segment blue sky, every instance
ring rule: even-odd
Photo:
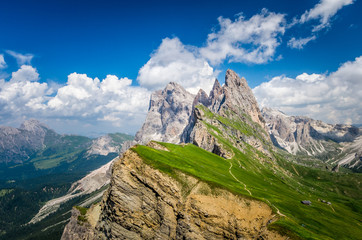
[[[59,131],[91,135],[117,131],[135,133],[144,120],[150,92],[163,87],[168,81],[177,81],[187,89],[194,92],[200,87],[207,89],[215,76],[222,81],[225,72],[229,67],[246,78],[261,105],[279,108],[289,114],[307,115],[327,122],[362,123],[359,90],[361,85],[360,60],[362,53],[362,18],[360,14],[362,6],[360,0],[316,0],[292,2],[284,1],[194,1],[15,1],[2,1],[0,9],[0,99],[0,124],[17,126],[23,119],[38,118]],[[119,89],[119,93],[109,90]],[[350,95],[358,95],[353,100]]]

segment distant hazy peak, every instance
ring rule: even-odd
[[[33,132],[35,132],[42,128],[50,129],[46,124],[42,123],[39,121],[35,119],[30,119],[25,121],[20,125],[19,129],[25,130]]]

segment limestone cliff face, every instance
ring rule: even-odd
[[[264,203],[243,198],[235,195],[225,190],[212,188],[206,183],[182,173],[177,173],[177,181],[168,175],[145,164],[139,156],[130,149],[124,155],[122,159],[114,164],[111,184],[101,203],[101,211],[96,228],[96,239],[284,239],[282,236],[267,230],[267,225],[276,219],[270,208]],[[82,239],[92,233],[95,229],[90,227],[88,232],[83,233]]]
[[[136,133],[135,141],[142,144],[146,144],[151,140],[174,143],[180,143],[180,137],[190,118],[194,96],[177,83],[172,82],[167,85],[165,89],[154,92],[151,96],[148,113],[145,121],[141,129]]]

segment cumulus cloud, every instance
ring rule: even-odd
[[[0,103],[1,115],[13,115],[20,114],[34,110],[42,109],[42,102],[45,100],[44,97],[47,93],[48,87],[46,83],[41,83],[37,82],[39,74],[38,74],[36,69],[30,66],[24,65],[17,71],[13,73],[10,81],[5,81],[3,79],[0,83]]]
[[[53,113],[61,116],[94,117],[99,120],[116,121],[121,121],[124,115],[144,115],[148,105],[150,92],[146,89],[141,87],[135,87],[131,86],[132,80],[125,78],[119,78],[113,75],[107,75],[107,77],[101,81],[97,78],[92,79],[85,74],[72,73],[68,77],[67,85],[58,89],[57,93],[48,103],[49,110],[53,111]]]
[[[0,54],[0,69],[3,69],[7,67],[7,65],[5,61],[4,56],[3,54]]]
[[[20,66],[25,64],[30,65],[32,58],[33,60],[34,55],[30,54],[24,54],[18,53],[14,51],[10,50],[7,50],[6,53],[10,55],[16,59],[18,65]]]
[[[250,19],[246,19],[242,14],[234,21],[227,18],[219,17],[218,19],[220,27],[219,31],[211,33],[208,36],[206,46],[200,49],[201,55],[207,59],[213,64],[218,64],[227,59],[231,62],[258,63],[257,64],[268,62],[274,57],[276,48],[281,44],[280,36],[284,34],[285,30],[285,15],[270,12],[264,8],[261,13],[253,16]]]
[[[319,25],[314,26],[313,30],[311,31],[315,32],[319,31],[324,28],[330,26],[330,21],[333,16],[341,9],[345,6],[349,5],[353,3],[353,0],[319,0],[321,1],[312,8],[313,9],[308,10],[302,15],[300,19],[300,23],[304,23],[313,20],[319,20]]]
[[[312,36],[305,38],[301,38],[297,39],[293,37],[294,38],[291,38],[288,42],[288,46],[291,48],[299,49],[303,49],[304,46],[309,42],[316,39],[316,36]]]
[[[39,79],[39,75],[36,69],[29,65],[22,65],[18,71],[12,73],[11,83],[12,82],[19,82],[34,81],[38,81]]]
[[[311,74],[303,73],[295,78],[291,78],[284,76],[275,77],[271,80],[260,85],[253,89],[253,91],[260,105],[277,108],[289,114],[296,115],[306,115],[316,119],[320,119],[327,122],[336,123],[361,123],[362,109],[362,56],[352,61],[344,63],[337,71],[328,75],[320,74]]]
[[[149,100],[150,92],[145,88],[137,86],[132,86],[132,80],[125,78],[119,78],[113,75],[107,75],[106,79],[91,78],[84,74],[73,73],[68,76],[67,83],[62,86],[44,83],[39,83],[39,75],[37,71],[34,67],[27,65],[23,65],[15,72],[13,72],[10,80],[0,80],[0,118],[3,123],[20,122],[25,118],[37,118],[46,122],[50,121],[50,125],[63,132],[66,131],[88,134],[90,133],[89,127],[99,133],[101,130],[114,132],[119,131],[133,133],[137,130],[144,120],[147,110]]]
[[[185,46],[178,38],[165,38],[159,47],[151,56],[150,60],[139,70],[139,74],[137,79],[140,85],[152,90],[164,88],[166,84],[172,81],[181,84],[184,88],[192,93],[196,93],[201,88],[206,91],[210,91],[213,83],[218,73],[217,71],[215,72],[205,59],[199,56],[197,52],[197,48],[189,46]]]
[[[205,47],[188,46],[183,44],[178,38],[165,38],[157,50],[152,54],[150,59],[139,71],[137,79],[140,85],[151,90],[162,88],[171,81],[177,82],[183,86],[192,93],[196,93],[201,88],[208,92],[211,88],[215,79],[220,71],[214,69],[209,64],[216,65],[227,59],[232,62],[236,62],[255,63],[259,64],[272,60],[275,54],[275,49],[279,46],[281,41],[279,37],[284,34],[285,28],[285,15],[273,13],[263,8],[261,13],[255,15],[249,19],[245,19],[241,14],[234,22],[230,19],[221,17],[218,18],[220,29],[216,32],[209,34],[206,42]]]

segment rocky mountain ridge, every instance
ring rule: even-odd
[[[4,126],[0,126],[0,163],[10,164],[24,163],[36,153],[49,147],[63,144],[69,144],[67,138],[78,137],[75,135],[62,135],[57,133],[46,125],[35,119],[31,119],[23,122],[19,128]],[[84,139],[81,147],[87,150],[87,156],[96,155],[100,155],[105,156],[111,153],[121,153],[121,145],[118,143],[131,139],[129,136],[116,133],[117,134],[110,134],[93,139],[83,137]]]
[[[269,132],[275,145],[286,150],[290,153],[295,155],[297,154],[318,157],[324,159],[329,163],[339,166],[343,166],[357,170],[362,169],[362,153],[361,155],[362,144],[361,139],[362,131],[358,128],[351,125],[337,124],[328,124],[321,121],[312,119],[307,117],[297,116],[289,116],[277,110],[269,108],[263,108],[262,113],[269,129]]]
[[[154,92],[151,97],[148,113],[145,122],[142,127],[137,133],[134,143],[145,144],[152,140],[173,143],[186,143],[190,142],[203,147],[209,151],[217,153],[221,151],[221,145],[213,136],[206,136],[207,132],[200,116],[200,109],[196,106],[201,105],[207,108],[208,110],[225,118],[230,118],[232,114],[234,118],[245,122],[254,129],[259,128],[255,123],[264,131],[261,131],[261,139],[253,138],[239,131],[239,138],[248,139],[248,144],[257,147],[262,151],[267,152],[267,148],[264,143],[270,141],[268,134],[264,133],[267,129],[256,100],[252,92],[245,79],[240,77],[233,71],[228,69],[225,76],[225,85],[221,86],[217,78],[209,95],[200,89],[197,95],[195,96],[187,92],[183,87],[176,83],[171,83],[167,85],[165,89]],[[240,141],[235,141],[235,145],[239,145]],[[229,156],[224,151],[223,156]]]
[[[29,156],[41,149],[50,141],[59,136],[56,132],[44,124],[36,120],[32,119],[26,121],[18,128],[9,127],[5,126],[0,126],[0,163],[21,163],[29,159]]]

